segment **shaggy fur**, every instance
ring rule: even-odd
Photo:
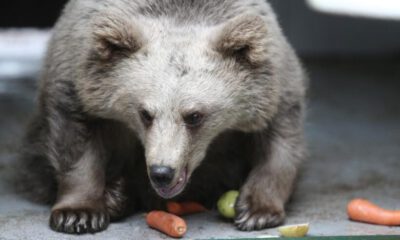
[[[306,82],[299,61],[285,39],[270,7],[264,0],[70,0],[54,30],[49,46],[40,86],[37,111],[27,135],[21,159],[25,166],[24,175],[26,188],[36,200],[53,203],[49,226],[56,231],[71,233],[97,232],[106,229],[110,221],[119,219],[138,210],[163,208],[165,203],[160,190],[148,176],[150,166],[167,166],[174,170],[171,186],[186,177],[184,189],[170,196],[175,199],[197,201],[212,207],[223,192],[232,189],[240,189],[240,195],[236,205],[237,215],[234,222],[240,230],[252,230],[275,226],[283,222],[285,215],[284,207],[290,196],[300,163],[304,156],[303,125]],[[187,124],[191,116],[201,117],[195,127]]]

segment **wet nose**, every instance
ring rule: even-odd
[[[154,165],[150,167],[150,177],[154,184],[158,187],[165,187],[169,185],[172,181],[174,176],[175,170],[170,167]]]

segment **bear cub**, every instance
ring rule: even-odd
[[[52,204],[50,227],[56,231],[76,234],[97,232],[106,229],[111,221],[115,221],[135,212],[164,208],[166,199],[197,201],[212,208],[221,194],[232,189],[240,189],[234,222],[238,229],[247,231],[276,226],[282,223],[285,217],[285,206],[292,192],[300,164],[305,155],[303,124],[307,83],[299,60],[280,29],[273,11],[265,0],[84,0],[71,0],[66,6],[53,31],[40,81],[37,109],[27,133],[22,154],[24,186],[34,200]]]

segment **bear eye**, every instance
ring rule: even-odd
[[[152,124],[154,118],[149,112],[145,110],[141,110],[140,113],[141,118],[143,123],[144,123],[144,125],[148,127],[149,126]]]
[[[185,123],[188,127],[193,128],[200,126],[202,124],[204,116],[200,113],[199,112],[195,112],[187,115],[183,118]]]

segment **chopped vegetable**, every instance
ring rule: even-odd
[[[309,229],[309,225],[307,222],[306,224],[292,225],[283,226],[278,228],[278,230],[283,237],[303,237],[307,235]]]
[[[200,204],[196,202],[182,202],[180,203],[172,201],[168,201],[170,202],[167,202],[167,211],[170,213],[180,216],[197,213],[203,212],[207,210],[205,207]]]
[[[180,238],[181,237],[186,233],[187,227],[185,221],[181,218],[175,215],[162,211],[152,211],[147,214],[146,219],[147,224],[151,227],[160,231],[172,237]]]
[[[380,207],[364,199],[354,199],[348,204],[347,208],[347,212],[350,219],[363,222],[381,225],[392,226],[400,226],[400,210],[387,210]]]
[[[234,218],[235,216],[235,206],[236,200],[239,195],[239,192],[234,190],[232,190],[227,192],[221,196],[217,203],[217,207],[221,215],[227,218]]]

